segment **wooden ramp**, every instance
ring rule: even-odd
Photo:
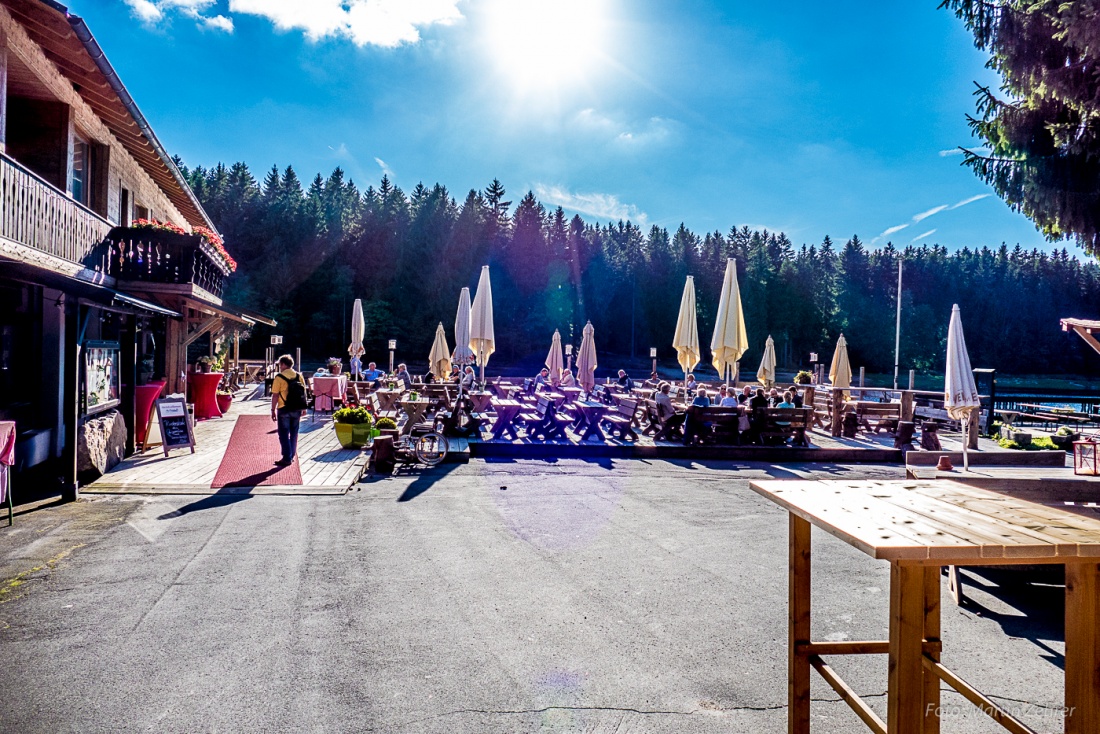
[[[98,480],[82,487],[81,492],[111,494],[181,494],[204,495],[227,494],[287,494],[292,495],[343,494],[366,473],[370,452],[344,449],[339,444],[329,419],[311,420],[309,414],[301,423],[298,449],[299,463],[303,481],[302,485],[211,488],[211,484],[220,465],[237,419],[241,415],[269,415],[271,402],[267,399],[243,400],[237,399],[228,414],[219,419],[200,421],[195,426],[196,450],[193,455],[186,449],[173,451],[166,458],[159,446],[127,459]]]

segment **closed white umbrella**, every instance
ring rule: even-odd
[[[760,366],[757,373],[758,380],[767,388],[774,387],[776,362],[775,348],[773,338],[769,335],[766,340],[766,344]]]
[[[732,372],[736,381],[738,368],[737,363],[748,347],[748,339],[737,279],[735,259],[729,258],[727,263],[711,345],[712,355],[712,363],[721,377],[729,383],[729,373]]]
[[[448,376],[451,370],[451,365],[450,352],[447,345],[445,331],[441,321],[437,327],[434,341],[430,352],[429,359],[430,368],[433,374],[440,380],[445,380]]]
[[[561,339],[559,330],[555,330],[552,339],[552,343],[545,364],[549,371],[550,375],[550,381],[552,385],[558,386],[560,382],[564,363]]]
[[[470,337],[469,345],[475,356],[476,362],[480,369],[480,380],[484,383],[485,375],[485,367],[490,357],[495,350],[495,344],[492,296],[489,272],[489,266],[485,265],[482,269],[477,289],[471,310]]]
[[[365,322],[361,299],[354,299],[351,323],[351,342],[348,347],[349,355],[354,358],[362,355],[365,351],[363,344],[363,340],[365,335]]]
[[[589,320],[582,332],[582,339],[576,364],[577,370],[577,381],[586,393],[590,393],[594,390],[595,384],[594,371],[597,366],[596,350],[594,340],[594,328]]]
[[[829,374],[830,381],[834,388],[849,388],[851,384],[852,371],[850,365],[845,337],[841,334],[838,340],[830,367]]]
[[[701,356],[699,342],[696,309],[696,301],[693,276],[687,276],[676,327],[673,344],[678,354],[678,361],[685,374],[685,386],[688,374],[698,365]]]
[[[474,362],[474,354],[470,347],[470,328],[471,302],[469,288],[461,288],[460,298],[455,323],[455,347],[451,357],[453,363],[464,366]]]
[[[964,339],[960,307],[955,303],[952,310],[949,328],[947,346],[947,359],[945,379],[945,409],[950,417],[961,422],[963,430],[963,450],[964,470],[968,470],[968,458],[967,451],[969,422],[971,413],[980,408],[980,400]]]

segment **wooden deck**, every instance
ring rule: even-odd
[[[268,415],[271,400],[260,398],[247,399],[251,391],[241,391],[226,417],[197,422],[195,427],[196,451],[193,455],[186,449],[172,451],[167,458],[159,446],[127,459],[98,480],[81,488],[84,493],[189,494],[211,495],[218,494],[343,494],[363,476],[367,469],[369,451],[343,449],[339,444],[329,418],[311,420],[309,413],[301,423],[298,452],[303,484],[212,489],[211,484],[220,465],[238,416],[243,415]]]

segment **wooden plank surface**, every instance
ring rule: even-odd
[[[894,560],[922,560],[940,563],[973,563],[980,559],[1003,563],[1060,562],[1100,557],[1100,518],[1073,513],[1062,509],[947,480],[825,481],[752,481],[750,487],[795,514],[876,558]]]
[[[366,473],[370,452],[342,448],[337,439],[330,420],[302,420],[299,434],[298,459],[303,481],[302,485],[215,490],[210,487],[223,458],[238,417],[242,415],[267,415],[270,410],[270,400],[235,400],[227,416],[195,423],[196,452],[174,451],[166,458],[158,446],[129,458],[95,482],[81,488],[87,493],[134,493],[201,494],[229,493],[237,491],[258,494],[343,494]]]

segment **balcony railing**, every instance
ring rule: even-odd
[[[85,260],[86,266],[116,279],[123,285],[126,281],[197,286],[217,298],[221,298],[228,268],[210,252],[209,246],[197,235],[185,235],[150,229],[116,228],[109,232],[101,246]]]
[[[70,198],[64,193],[6,155],[0,154],[0,236],[74,263],[82,263],[113,227],[109,222]]]

